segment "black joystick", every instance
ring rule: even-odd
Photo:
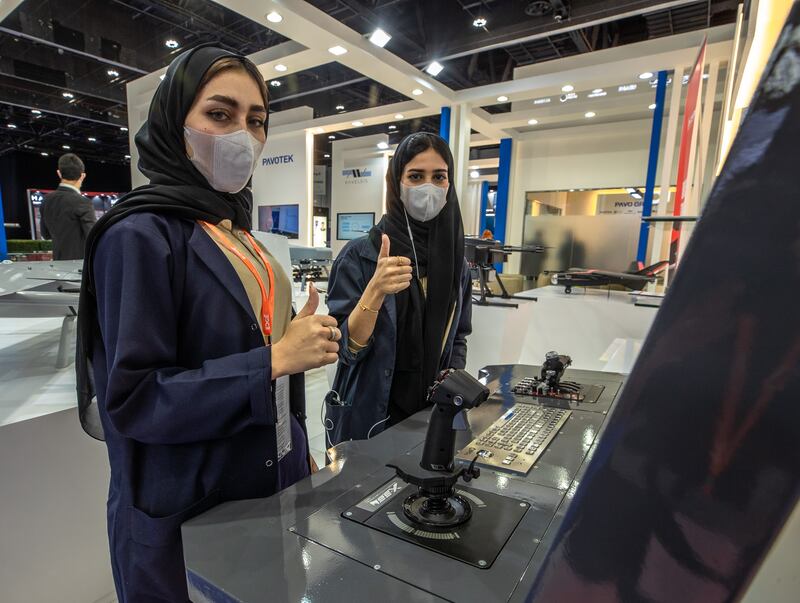
[[[421,460],[418,464],[409,458],[387,466],[394,468],[399,478],[408,483],[418,486],[418,492],[408,497],[404,502],[403,507],[406,517],[416,524],[430,528],[452,528],[469,520],[472,511],[468,501],[454,492],[455,485],[460,478],[467,482],[480,476],[480,470],[471,463],[469,467],[458,470],[454,470],[455,442],[455,430],[466,430],[468,426],[465,410],[477,407],[487,399],[490,392],[486,387],[464,370],[451,369],[441,373],[428,392],[428,401],[434,403]]]

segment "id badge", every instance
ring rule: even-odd
[[[289,376],[282,376],[277,379],[275,383],[275,398],[277,413],[276,430],[278,461],[287,455],[292,449],[292,444],[290,414],[290,380]]]

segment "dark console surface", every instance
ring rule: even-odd
[[[603,391],[595,403],[564,402],[573,410],[526,476],[483,468],[479,478],[455,486],[455,494],[468,502],[473,514],[466,524],[444,528],[422,529],[408,520],[404,507],[415,489],[399,479],[386,463],[413,465],[422,455],[430,411],[424,411],[368,441],[346,442],[332,450],[333,462],[320,472],[268,499],[228,502],[183,525],[184,553],[192,601],[240,601],[246,603],[274,601],[355,601],[381,599],[388,601],[523,601],[526,593],[515,592],[523,576],[538,571],[547,543],[556,531],[623,380],[620,375],[567,369],[565,378],[583,385],[600,385]],[[484,404],[469,411],[469,429],[457,432],[455,448],[461,450],[516,404],[541,404],[512,393],[512,388],[522,379],[540,374],[540,366],[489,366],[480,373],[492,394]]]

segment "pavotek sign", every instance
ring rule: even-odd
[[[266,157],[262,159],[262,166],[263,166],[294,163],[294,154],[290,154],[286,155],[281,155],[270,157]]]

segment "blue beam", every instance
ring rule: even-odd
[[[480,237],[486,228],[487,221],[486,218],[486,214],[488,207],[488,202],[489,182],[485,180],[481,184],[481,192],[480,211],[479,228],[476,234]]]
[[[658,163],[664,109],[667,78],[667,71],[662,70],[658,74],[655,105],[651,135],[649,158],[642,215],[643,219],[652,215],[653,200]],[[648,223],[643,220],[640,227],[639,241],[636,260],[641,264],[645,264],[650,229]],[[669,196],[667,191],[666,196],[661,198],[661,203],[668,203]],[[673,85],[680,85],[676,81]]]
[[[495,224],[494,239],[501,241],[506,242],[506,235],[507,217],[510,186],[511,163],[512,153],[512,138],[505,138],[500,140],[498,180],[495,208]],[[502,272],[502,264],[496,264],[497,272]]]
[[[442,107],[440,117],[440,130],[439,134],[449,145],[450,139],[450,131],[451,111],[451,107]]]
[[[0,228],[0,261],[6,260],[8,255],[6,235],[5,232],[5,227]],[[0,225],[4,225],[3,199],[2,194],[2,188],[0,188]]]

